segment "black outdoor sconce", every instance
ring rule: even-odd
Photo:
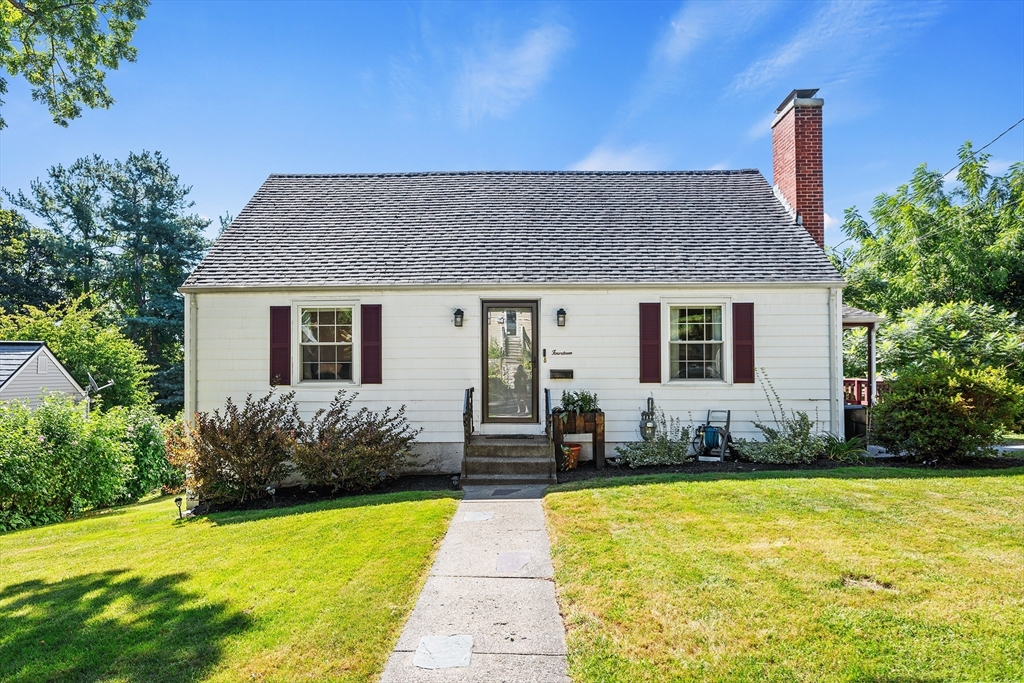
[[[174,501],[178,509],[179,515],[179,519],[183,519],[181,508],[183,500],[181,497],[175,497]]]
[[[464,313],[462,309],[455,309],[454,314],[454,323],[455,327],[462,327],[464,320]]]
[[[564,327],[566,323],[566,312],[564,308],[560,308],[556,313],[557,325],[560,327]]]
[[[649,397],[647,403],[647,410],[641,413],[640,431],[642,439],[649,442],[654,438],[656,433],[655,410],[653,397]]]

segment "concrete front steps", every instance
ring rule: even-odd
[[[506,436],[495,436],[473,435],[463,461],[461,484],[490,486],[556,484],[555,465],[547,437],[542,435]]]

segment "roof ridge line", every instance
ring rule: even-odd
[[[445,177],[499,175],[534,176],[626,176],[630,175],[647,176],[721,175],[736,175],[759,174],[759,169],[748,168],[744,169],[721,169],[654,171],[536,171],[514,170],[440,171],[377,172],[355,173],[271,173],[267,178],[347,178],[370,177]]]

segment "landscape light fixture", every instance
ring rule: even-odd
[[[174,502],[178,509],[179,515],[179,519],[183,519],[181,508],[183,500],[181,497],[175,497]]]
[[[462,309],[458,308],[454,310],[454,327],[462,327],[464,320],[464,313]]]
[[[556,314],[557,318],[557,325],[560,327],[564,327],[566,323],[566,312],[564,308],[559,308]]]

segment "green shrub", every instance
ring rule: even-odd
[[[60,394],[52,394],[33,412],[25,402],[0,402],[0,531],[59,521],[92,507],[103,507],[133,501],[175,476],[165,456],[160,418],[149,407],[115,408],[107,412],[93,411],[86,417],[85,405]]]
[[[863,437],[855,436],[848,440],[831,434],[825,434],[822,438],[823,455],[827,459],[839,462],[858,462],[868,455],[866,448],[866,442]]]
[[[328,408],[319,410],[308,423],[300,423],[293,460],[299,472],[309,485],[330,487],[334,490],[368,490],[384,481],[398,476],[408,460],[411,447],[420,431],[412,429],[405,416],[405,405],[392,414],[390,407],[379,413],[363,408],[353,414],[350,407],[357,395],[339,391]]]
[[[108,420],[98,412],[87,418],[83,405],[63,395],[51,394],[33,413],[45,454],[44,459],[49,462],[56,477],[51,489],[53,504],[66,516],[73,516],[89,507],[103,507],[115,504],[125,499],[127,484],[134,474],[134,464],[123,439],[123,430],[117,420]]]
[[[658,409],[655,413],[655,437],[650,441],[641,441],[628,443],[615,448],[622,463],[632,467],[651,465],[668,465],[681,464],[687,461],[690,444],[690,429],[682,424],[681,420],[674,417],[666,418],[664,411]]]
[[[0,531],[55,522],[63,518],[62,514],[51,505],[52,491],[56,478],[31,411],[25,402],[0,402]]]
[[[275,396],[274,390],[256,401],[250,393],[241,408],[228,398],[222,414],[218,409],[211,413],[196,413],[193,426],[184,424],[177,430],[169,430],[167,444],[170,461],[187,472],[185,484],[203,502],[223,502],[238,503],[267,495],[268,487],[277,485],[289,475],[299,420],[293,392]]]
[[[158,487],[181,487],[184,474],[172,467],[166,456],[163,428],[164,421],[151,406],[134,406],[129,408],[117,407],[103,413],[102,419],[107,420],[118,433],[133,463],[131,475],[126,483],[124,495],[119,502],[123,503],[132,502]]]
[[[889,385],[880,402],[871,412],[873,440],[891,453],[926,461],[953,462],[966,458],[990,453],[993,445],[999,442],[1002,432],[1014,425],[1024,411],[1024,387],[1009,380],[1003,368],[958,368],[947,354],[935,353],[932,363],[922,367],[905,369]]]

